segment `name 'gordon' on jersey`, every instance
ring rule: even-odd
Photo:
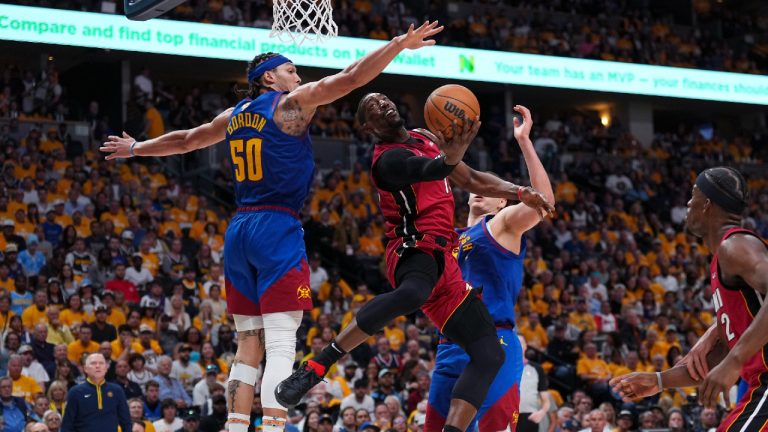
[[[254,99],[243,99],[233,110],[227,130],[226,139],[229,146],[233,173],[236,203],[238,207],[261,206],[276,206],[288,208],[297,213],[301,210],[310,190],[314,172],[314,157],[308,128],[301,136],[289,135],[282,131],[272,119],[280,98],[286,93],[278,92],[267,92]]]

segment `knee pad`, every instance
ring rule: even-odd
[[[284,312],[267,314],[263,315],[266,352],[266,364],[261,390],[262,404],[264,408],[285,410],[286,408],[279,404],[273,394],[278,384],[292,373],[296,355],[296,332],[300,325],[303,313],[302,311]]]
[[[259,370],[255,367],[246,364],[241,362],[237,362],[239,363],[234,363],[230,371],[228,381],[239,381],[243,383],[254,387],[259,378]]]

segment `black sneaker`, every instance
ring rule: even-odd
[[[323,377],[317,375],[314,369],[304,362],[290,376],[278,384],[274,392],[277,402],[287,408],[294,408],[301,400],[306,393],[323,380]]]

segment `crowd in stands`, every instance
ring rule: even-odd
[[[570,2],[551,0],[531,2],[522,0],[504,1],[489,0],[466,2],[450,0],[397,2],[362,0],[334,0],[334,18],[338,25],[340,35],[386,40],[406,30],[408,25],[428,19],[438,19],[446,25],[446,31],[437,37],[440,44],[498,50],[583,58],[760,74],[765,72],[768,52],[768,22],[758,13],[734,10],[732,4],[726,5],[709,1],[695,1],[681,23],[680,13],[636,3],[613,0]],[[272,25],[272,2],[264,0],[190,0],[177,7],[168,17],[188,21],[267,28]],[[93,11],[122,13],[122,1],[16,0],[10,3]]]
[[[0,88],[0,377],[0,408],[5,429],[13,431],[27,419],[42,422],[57,432],[68,388],[83,381],[83,354],[100,350],[110,361],[108,379],[124,386],[132,416],[150,431],[221,430],[226,415],[224,382],[236,348],[236,336],[226,306],[221,254],[230,208],[218,208],[185,181],[169,174],[157,160],[104,161],[93,146],[112,130],[95,102],[83,107],[71,106],[53,63],[43,72],[3,67]],[[670,391],[643,403],[623,405],[606,389],[607,378],[635,370],[659,370],[675,363],[714,320],[708,274],[709,250],[684,232],[685,204],[697,171],[722,163],[742,166],[752,193],[744,224],[768,238],[768,178],[765,170],[750,168],[768,157],[767,133],[743,133],[724,140],[705,125],[657,133],[649,146],[642,146],[616,118],[608,128],[593,114],[565,111],[536,119],[531,138],[555,186],[558,216],[529,233],[524,285],[517,307],[517,329],[529,342],[529,360],[540,363],[550,379],[552,401],[551,430],[576,431],[590,426],[595,408],[603,411],[611,430],[665,427],[682,422],[685,430],[706,431],[722,418],[723,410],[703,409],[694,402],[691,389]],[[358,161],[348,168],[341,163],[317,176],[313,192],[302,214],[316,308],[307,315],[299,332],[298,362],[315,356],[374,294],[390,289],[383,277],[384,226],[369,179],[370,147],[353,129],[354,100],[321,109],[313,122],[313,133],[359,143]],[[289,412],[291,432],[421,432],[437,339],[435,329],[422,314],[394,321],[342,361],[296,410]],[[188,91],[166,88],[145,69],[133,79],[134,92],[125,129],[139,137],[154,137],[168,130],[196,126],[233,101],[205,85]],[[528,183],[516,146],[499,107],[484,107],[483,128],[465,160],[474,166],[519,183]],[[65,125],[42,129],[37,121],[84,120],[91,126],[90,142],[81,143],[71,137]],[[466,193],[455,188],[457,227],[466,220]],[[406,104],[397,103],[408,124],[416,123]],[[232,179],[225,162],[218,178],[224,185]],[[257,396],[252,415],[257,420],[262,410]],[[224,4],[257,7],[258,2]],[[76,3],[49,1],[49,7]]]
[[[154,425],[155,430],[175,430],[196,421],[200,430],[219,430],[224,421],[223,384],[237,344],[230,317],[225,314],[226,285],[222,279],[223,232],[227,229],[228,209],[213,206],[189,184],[165,173],[159,161],[105,162],[90,143],[79,143],[59,128],[39,128],[35,119],[2,111],[2,106],[23,106],[26,102],[34,112],[56,100],[56,91],[24,101],[30,92],[5,91],[8,103],[0,106],[2,116],[14,120],[0,128],[0,374],[11,377],[11,395],[24,398],[28,418],[50,419],[51,424],[64,409],[64,390],[83,380],[82,359],[85,353],[99,350],[111,359],[109,379],[122,384],[130,399],[133,417]],[[709,126],[658,133],[650,146],[643,146],[615,119],[608,128],[594,114],[567,110],[536,121],[531,138],[555,185],[558,219],[543,223],[530,234],[524,288],[518,304],[518,330],[528,340],[530,360],[540,362],[551,379],[552,423],[564,431],[589,425],[591,408],[604,407],[610,424],[620,426],[620,421],[663,427],[671,416],[697,427],[718,419],[722,411],[704,410],[689,401],[691,390],[667,392],[650,403],[622,406],[607,389],[606,378],[633,370],[658,370],[674,363],[712,321],[712,299],[708,289],[708,250],[683,231],[685,204],[695,174],[700,168],[726,162],[746,167],[752,196],[745,224],[768,237],[768,183],[764,171],[749,170],[753,163],[766,159],[765,133],[742,134],[727,140],[714,135]],[[306,317],[300,332],[298,361],[313,357],[375,293],[390,289],[383,277],[384,226],[367,171],[370,146],[353,132],[351,100],[320,110],[314,122],[314,131],[333,137],[342,130],[362,150],[349,171],[340,164],[317,175],[313,192],[302,214],[316,308]],[[421,314],[393,322],[345,359],[328,382],[316,388],[303,406],[291,412],[291,427],[304,431],[334,427],[349,432],[374,428],[417,431],[424,422],[425,398],[434,364],[436,331]],[[137,137],[154,137],[168,129],[194,126],[229,101],[211,91],[191,90],[178,114],[170,108],[176,99],[143,70],[133,80]],[[492,170],[512,182],[528,183],[515,142],[498,107],[484,110],[484,126],[466,160],[478,169]],[[97,143],[107,131],[95,102],[84,110]],[[29,74],[10,67],[3,70],[3,88],[18,88],[18,78]],[[457,227],[465,222],[467,195],[455,189]],[[5,424],[18,420],[0,382]],[[32,74],[33,89],[53,81]],[[415,122],[407,105],[398,103],[408,124]],[[231,181],[227,163],[223,163],[219,181]],[[45,78],[57,74],[54,65],[45,70]],[[56,103],[76,112],[63,98]],[[254,404],[254,420],[261,410]]]

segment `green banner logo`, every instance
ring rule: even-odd
[[[461,73],[474,73],[475,67],[475,60],[474,56],[466,56],[460,53],[459,58],[459,67]]]

